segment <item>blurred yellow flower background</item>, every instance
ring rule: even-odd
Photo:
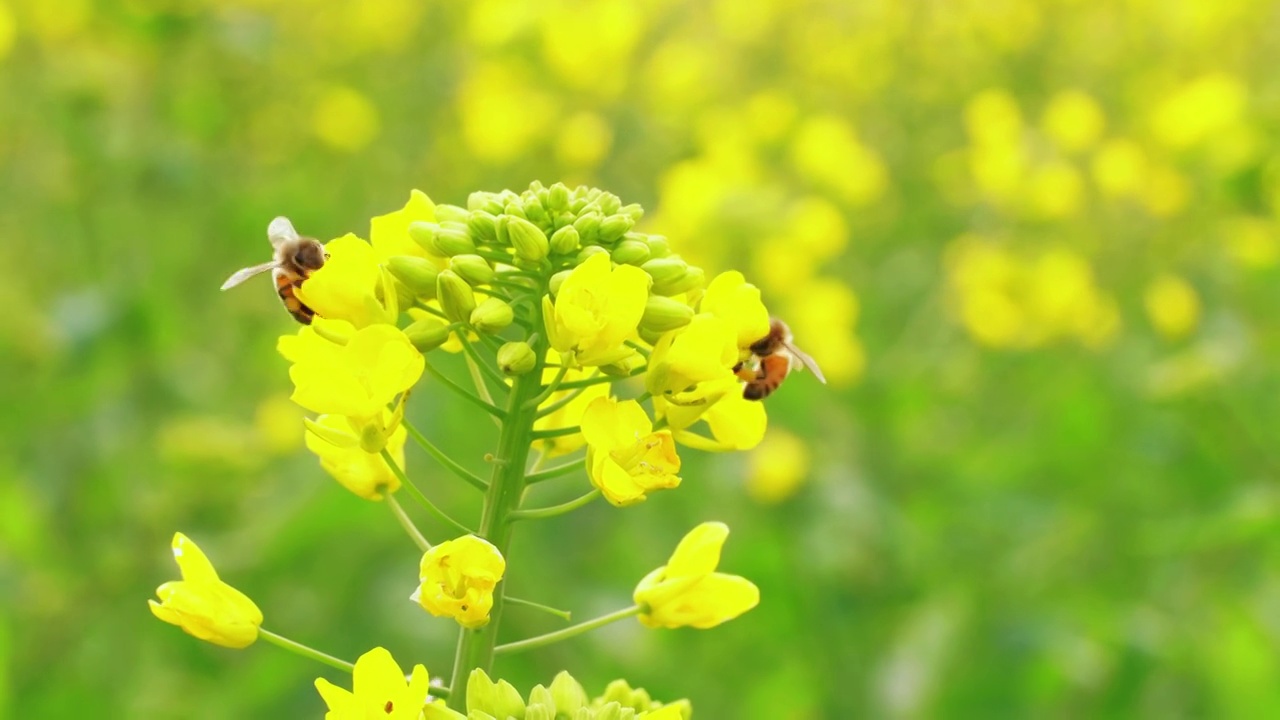
[[[519,527],[529,555],[510,558],[509,577],[522,597],[567,596],[584,609],[617,606],[611,588],[629,588],[708,505],[734,530],[734,568],[759,586],[761,605],[714,634],[616,632],[576,643],[571,670],[594,697],[622,666],[658,697],[688,697],[705,717],[971,717],[997,706],[1015,716],[1270,716],[1280,711],[1276,628],[1280,398],[1280,47],[1275,3],[1264,0],[948,0],[653,0],[420,2],[415,0],[0,0],[0,419],[0,582],[12,620],[0,628],[0,715],[156,717],[320,717],[310,669],[286,657],[222,653],[163,631],[136,603],[171,562],[155,553],[179,526],[218,552],[219,569],[288,625],[328,629],[316,643],[351,658],[378,644],[404,663],[448,671],[452,641],[405,602],[394,581],[414,566],[382,504],[359,503],[318,469],[278,380],[287,369],[271,338],[296,331],[265,279],[221,296],[216,285],[234,269],[269,259],[266,222],[286,214],[304,235],[344,240],[368,294],[315,297],[361,327],[394,303],[370,268],[372,255],[422,255],[405,223],[435,217],[420,196],[370,229],[366,219],[404,203],[406,187],[463,206],[470,189],[589,182],[646,206],[638,231],[665,235],[708,279],[737,268],[821,366],[830,385],[798,372],[767,400],[769,420],[750,402],[668,413],[682,484],[625,511],[597,502],[572,523]],[[413,422],[482,474],[493,425],[426,380]],[[370,495],[390,483],[382,465],[331,447],[329,469]],[[529,688],[563,659],[519,656],[495,674]],[[554,630],[553,619],[512,611],[503,623],[513,636]],[[543,421],[547,429],[580,423],[593,392]],[[475,498],[440,482],[440,503],[469,511]],[[570,499],[549,482],[530,489],[548,504]],[[552,547],[576,549],[556,563],[530,567]],[[736,458],[692,449],[755,445]]]

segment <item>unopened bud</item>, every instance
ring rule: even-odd
[[[425,250],[432,254],[436,254],[433,249],[434,243],[434,235],[440,228],[438,223],[430,222],[416,221],[409,224],[408,229],[408,233],[411,239]]]
[[[646,302],[645,308],[640,323],[640,327],[661,333],[677,329],[686,325],[691,321],[694,314],[693,309],[688,305],[668,297],[657,295],[651,295]]]
[[[559,182],[554,184],[549,188],[548,195],[548,205],[553,211],[560,212],[564,212],[569,209],[570,199],[570,191],[564,184]]]
[[[467,707],[470,712],[483,712],[495,718],[520,717],[525,716],[525,704],[518,691],[507,682],[502,680],[494,683],[483,670],[478,668],[472,671],[467,684],[466,695]]]
[[[647,235],[644,239],[649,248],[651,258],[666,258],[670,253],[669,243],[667,238],[662,235]]]
[[[598,708],[594,716],[595,720],[632,720],[634,717],[634,709],[622,707],[618,702],[608,702]]]
[[[395,278],[407,288],[417,295],[434,298],[436,294],[436,281],[438,272],[437,266],[428,259],[416,256],[401,256],[391,256],[387,262],[387,267]]]
[[[573,270],[563,270],[552,275],[549,281],[549,290],[551,295],[554,296],[558,295],[559,290],[563,283],[569,276]]]
[[[478,255],[472,254],[459,254],[450,259],[450,268],[471,285],[478,285],[490,282],[494,275],[494,269],[486,259]]]
[[[504,207],[504,213],[511,216],[523,219],[527,219],[522,201],[518,198],[517,198],[506,203]]]
[[[470,314],[470,324],[478,331],[490,334],[496,333],[511,324],[514,318],[512,306],[500,299],[490,297],[481,302]]]
[[[551,237],[549,243],[550,252],[557,254],[566,255],[577,251],[580,246],[580,237],[576,228],[572,225],[567,225],[558,229]]]
[[[531,222],[522,218],[514,217],[507,222],[507,230],[510,242],[519,258],[529,262],[539,262],[547,256],[549,249],[549,241],[544,232]]]
[[[642,206],[636,203],[632,203],[622,207],[617,211],[630,217],[633,221],[638,223],[642,218],[644,214],[644,210]]]
[[[599,240],[601,243],[610,244],[618,240],[634,226],[634,221],[628,216],[620,214],[614,214],[608,216],[601,222],[599,230]]]
[[[466,222],[470,214],[470,210],[455,205],[445,204],[437,204],[434,211],[435,218],[438,223],[453,222]]]
[[[611,254],[612,260],[619,264],[640,265],[650,258],[650,250],[646,243],[634,240],[622,240],[615,247]]]
[[[682,279],[689,272],[689,266],[684,260],[675,256],[669,257],[652,259],[642,264],[642,269],[652,277],[654,282],[653,291],[659,292],[658,288],[674,284]]]
[[[474,294],[470,286],[455,272],[451,270],[443,270],[437,276],[437,296],[443,311],[448,319],[453,322],[468,322],[471,312],[476,306]]]
[[[659,289],[656,283],[652,291],[657,294],[664,295],[674,295],[687,292],[702,287],[705,283],[705,273],[701,268],[694,266],[690,266],[686,274],[678,280]]]
[[[526,709],[523,716],[523,720],[556,720],[557,716],[556,710],[553,704],[545,703],[534,703],[533,699],[531,694],[530,704]]]
[[[447,341],[452,332],[450,326],[435,318],[425,318],[412,323],[403,330],[405,334],[413,345],[422,353],[428,352],[438,347]]]
[[[554,677],[549,689],[558,712],[573,718],[580,708],[588,707],[589,699],[581,684],[566,671],[562,671]]]
[[[470,213],[467,220],[468,229],[473,241],[480,243],[492,243],[496,241],[496,216],[484,210],[477,210]]]
[[[543,207],[540,199],[535,198],[525,200],[523,207],[525,217],[531,221],[539,223],[546,221],[549,217],[546,211]]]
[[[593,243],[597,240],[602,219],[601,215],[595,212],[587,212],[578,216],[573,225],[577,230],[583,244]]]
[[[468,197],[467,208],[472,211],[483,210],[495,216],[501,214],[503,210],[503,204],[498,200],[498,196],[493,193],[481,191],[471,193]]]
[[[511,376],[521,375],[532,371],[536,364],[537,359],[533,349],[527,342],[508,342],[501,346],[497,353],[497,362],[500,369],[504,374]]]
[[[376,423],[368,423],[361,428],[359,442],[362,450],[367,453],[375,455],[379,453],[385,448],[387,441],[387,434],[384,429]]]
[[[575,260],[575,264],[580,265],[584,263],[590,257],[597,254],[609,254],[608,250],[598,245],[589,245],[581,249],[577,255]]]

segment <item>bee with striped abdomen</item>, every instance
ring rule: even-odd
[[[749,400],[762,400],[776,391],[786,377],[794,370],[802,367],[812,372],[819,381],[825,384],[826,380],[814,359],[795,346],[790,329],[782,320],[772,318],[769,334],[749,346],[751,356],[747,361],[738,363],[734,368],[735,374],[744,381],[743,397]]]
[[[314,271],[322,267],[328,257],[322,244],[316,239],[299,235],[287,217],[276,217],[268,226],[267,234],[274,250],[272,261],[236,271],[221,287],[223,291],[237,285],[254,276],[270,270],[277,289],[277,293],[288,312],[300,323],[309,324],[316,313],[297,298],[295,291]]]

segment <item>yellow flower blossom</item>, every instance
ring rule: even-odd
[[[435,222],[435,203],[424,193],[414,188],[404,207],[399,210],[372,218],[370,225],[370,243],[377,258],[383,261],[392,256],[405,255],[429,258],[437,262],[442,270],[448,264],[438,258],[433,258],[417,243],[409,236],[408,227],[413,222]]]
[[[635,589],[634,600],[645,609],[638,618],[647,626],[668,628],[689,627],[707,629],[739,616],[759,603],[759,589],[743,577],[715,572],[729,528],[721,522],[707,522],[696,527],[683,538],[665,566],[660,567],[643,578]]]
[[[702,313],[695,316],[686,327],[663,334],[650,355],[649,370],[646,376],[646,388],[656,397],[692,391],[700,382],[720,380],[733,376],[732,369],[739,359],[738,332],[730,323],[709,313]]]
[[[650,420],[638,402],[630,400],[620,402],[610,398],[597,398],[586,409],[582,417],[582,433],[588,445],[587,470],[592,484],[599,488],[609,502],[619,507],[643,501],[648,491],[678,487],[681,479],[678,475],[680,462],[671,433],[665,430],[654,432]]]
[[[323,318],[345,320],[358,328],[381,322],[388,322],[387,312],[375,294],[380,278],[378,261],[373,249],[367,242],[351,233],[326,243],[325,248],[328,258],[323,266],[311,274],[296,291],[297,298]]]
[[[178,626],[196,638],[229,648],[243,648],[255,643],[263,617],[258,607],[244,594],[220,580],[210,561],[194,542],[181,533],[175,533],[172,543],[172,550],[183,579],[162,584],[156,591],[160,601],[148,600],[151,610],[158,619]]]
[[[474,629],[487,625],[493,602],[493,591],[505,572],[505,561],[500,552],[486,540],[473,535],[467,535],[434,546],[423,555],[420,565],[420,585],[412,598],[435,617],[453,617],[463,627]]]
[[[756,447],[763,439],[767,428],[767,415],[764,403],[745,399],[736,383],[731,390],[696,414],[693,420],[704,420],[712,433],[712,439],[683,429],[675,430],[675,439],[685,446],[708,451],[723,451],[746,450]],[[686,428],[693,422],[680,417],[689,411],[688,407],[670,406],[668,412],[673,428]]]
[[[747,494],[755,501],[764,504],[774,504],[782,502],[793,496],[808,478],[812,462],[808,446],[802,439],[785,430],[775,429],[749,455],[746,488]]]
[[[424,358],[400,329],[387,325],[374,325],[355,331],[345,345],[338,345],[319,336],[314,328],[303,328],[297,336],[283,336],[278,345],[280,353],[293,362],[289,374],[296,388],[291,398],[300,405],[317,413],[344,415],[359,421],[370,421],[379,417],[390,402],[417,382],[424,370]]]
[[[349,418],[341,415],[322,415],[309,424],[305,434],[306,448],[319,457],[321,466],[328,474],[353,493],[365,499],[380,500],[385,493],[394,493],[400,486],[399,478],[379,453],[370,453],[361,447],[360,436],[361,428],[352,426]],[[402,425],[386,420],[392,413],[384,411],[383,427],[394,426],[385,440],[385,447],[402,470],[405,466],[404,449],[407,433]]]
[[[418,720],[427,702],[430,689],[428,673],[422,664],[415,665],[408,678],[386,648],[376,647],[359,657],[354,666],[351,692],[322,678],[317,678],[314,685],[329,709],[324,720],[368,720],[375,718],[390,720]]]
[[[760,291],[756,286],[746,282],[742,272],[730,271],[716,276],[707,287],[699,308],[701,312],[708,313],[729,324],[735,333],[738,348],[744,349],[768,335],[770,328],[770,320],[768,311],[760,299]]]
[[[649,277],[642,269],[626,265],[612,268],[608,255],[602,253],[593,255],[573,270],[561,286],[554,302],[549,295],[544,297],[544,315],[546,330],[552,345],[562,355],[570,355],[578,365],[589,366],[606,365],[620,361],[635,352],[623,343],[634,334],[643,314],[648,294]]]
[[[1045,111],[1041,122],[1041,126],[1046,135],[1060,148],[1067,151],[1078,151],[1087,149],[1095,144],[1105,130],[1106,118],[1101,108],[1093,97],[1079,90],[1065,90],[1054,95]]]

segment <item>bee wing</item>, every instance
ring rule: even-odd
[[[290,221],[287,217],[280,216],[273,219],[270,223],[267,230],[268,237],[273,248],[277,248],[287,242],[299,239],[299,235]]]
[[[252,277],[262,273],[276,268],[277,264],[273,261],[254,266],[244,268],[236,272],[223,283],[220,289],[224,291],[239,284]]]
[[[826,384],[826,379],[816,362],[812,357],[787,341],[784,345],[785,349],[806,369],[813,373],[814,375],[821,383]]]

